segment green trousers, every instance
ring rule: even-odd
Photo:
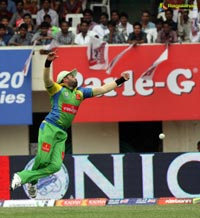
[[[37,153],[32,170],[24,170],[20,172],[17,173],[20,177],[22,181],[22,184],[29,183],[36,184],[38,181],[38,179],[48,176],[60,170],[63,161],[65,150],[65,142],[67,138],[67,133],[61,129],[47,122],[43,121],[40,126],[39,130],[38,143],[38,149]]]

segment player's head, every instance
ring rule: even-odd
[[[78,70],[74,69],[70,71],[62,71],[58,74],[57,79],[57,83],[60,83],[58,84],[64,83],[68,88],[73,89],[77,87],[78,83],[76,78],[77,72],[77,71]]]

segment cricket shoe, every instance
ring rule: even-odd
[[[15,173],[13,176],[13,178],[11,182],[10,190],[12,191],[21,186],[21,179],[18,174]]]
[[[29,182],[27,188],[29,196],[32,198],[36,198],[37,194],[37,184],[34,185],[30,183]]]

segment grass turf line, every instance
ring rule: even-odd
[[[200,205],[196,205],[154,205],[122,206],[117,206],[95,207],[46,207],[40,208],[42,207],[26,208],[0,208],[0,218],[66,218],[64,217],[71,218],[200,218]]]

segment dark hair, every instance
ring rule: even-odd
[[[23,20],[27,15],[29,18],[33,18],[32,17],[30,13],[26,13],[23,15]]]
[[[27,32],[28,28],[28,25],[24,23],[23,23],[19,26],[19,30],[23,29],[22,28],[26,30]]]
[[[142,16],[144,13],[148,13],[146,14],[151,15],[149,11],[147,10],[143,10],[142,12]]]
[[[42,4],[47,1],[49,3],[51,3],[51,0],[42,0],[41,2]]]
[[[9,21],[9,18],[7,16],[2,16],[0,19],[1,22],[4,18],[5,19]]]
[[[6,30],[6,26],[5,25],[0,23],[0,29],[2,29]]]
[[[22,0],[17,0],[16,2],[16,6],[19,2],[20,3],[24,6],[24,1]]]
[[[47,19],[45,18],[50,18],[51,20],[51,16],[49,14],[45,14],[43,17],[43,20]]]
[[[0,0],[0,3],[5,2],[7,5],[8,3],[8,1],[6,0]]]
[[[135,27],[136,26],[140,26],[141,29],[142,27],[142,26],[140,22],[136,22],[132,25]]]
[[[172,15],[173,13],[173,9],[171,8],[169,8],[165,10],[165,13],[169,11],[169,13],[170,11]]]
[[[172,26],[171,22],[167,21],[165,21],[164,20],[163,25],[166,24],[167,24],[171,27]]]
[[[162,18],[158,18],[160,19],[156,19],[155,24],[163,24],[163,22],[164,22]]]
[[[84,14],[89,13],[92,17],[93,15],[93,11],[91,9],[87,8],[83,11],[83,15],[86,15]]]
[[[80,24],[81,25],[85,23],[89,26],[89,22],[83,19]]]
[[[129,17],[127,13],[125,12],[121,12],[120,16],[121,17],[119,18],[124,17],[128,19]]]
[[[113,13],[115,13],[119,16],[120,16],[120,12],[116,9],[115,9],[111,11],[111,17]]]
[[[108,19],[109,18],[108,13],[104,12],[102,12],[99,17],[104,16]]]
[[[114,27],[116,27],[116,23],[117,24],[115,21],[111,20],[109,20],[108,25],[110,25]]]
[[[70,26],[69,22],[65,20],[64,20],[60,22],[60,26],[61,25],[64,23],[68,25],[69,26]]]
[[[49,28],[50,26],[50,24],[49,23],[44,21],[44,23],[43,21],[40,25],[40,28]]]

